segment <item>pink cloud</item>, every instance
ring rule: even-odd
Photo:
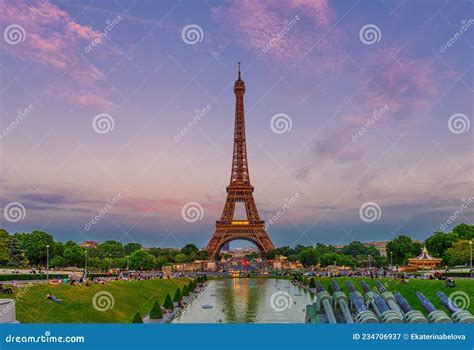
[[[307,60],[317,62],[317,68],[323,73],[333,70],[341,61],[343,56],[341,46],[342,32],[337,29],[333,29],[328,33],[333,16],[332,12],[327,1],[288,0],[265,4],[255,0],[233,2],[216,10],[213,17],[216,22],[220,25],[224,34],[238,41],[243,46],[253,51],[264,59],[272,60],[285,64],[293,64],[298,63],[297,67],[315,69]]]
[[[63,73],[65,77],[58,82],[52,89],[48,91],[50,95],[58,95],[66,98],[72,103],[76,103],[90,107],[111,108],[112,103],[101,95],[92,96],[91,92],[97,83],[104,77],[104,73],[92,64],[81,58],[78,52],[84,51],[85,46],[98,37],[99,33],[89,26],[80,24],[74,21],[68,13],[45,0],[40,0],[32,2],[17,1],[13,3],[0,0],[0,5],[3,9],[0,13],[0,22],[4,28],[11,24],[21,25],[25,29],[26,35],[24,42],[16,45],[10,45],[2,39],[0,46],[10,54],[27,61],[32,61],[60,71],[59,76]]]

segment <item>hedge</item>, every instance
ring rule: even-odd
[[[8,281],[17,280],[21,281],[34,280],[44,280],[48,277],[46,274],[0,274],[0,281]],[[63,278],[68,278],[75,273],[67,274],[57,274],[52,271],[48,274],[50,279],[59,278],[65,279]],[[94,274],[88,273],[88,278],[107,277],[115,277],[119,275],[111,275],[100,273]]]

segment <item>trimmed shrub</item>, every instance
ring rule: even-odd
[[[309,288],[316,288],[316,286],[315,281],[313,277],[312,276],[309,282]]]
[[[188,286],[186,285],[185,284],[182,290],[182,296],[189,296]]]
[[[149,314],[150,319],[161,319],[163,316],[163,314],[159,303],[156,301],[153,306],[150,312],[150,316]]]
[[[163,303],[164,308],[173,310],[174,309],[174,305],[172,300],[170,294],[167,294],[165,298],[164,305]]]
[[[178,302],[182,299],[181,290],[178,288],[176,291],[174,296],[173,299],[174,302]]]
[[[203,281],[207,281],[207,275],[204,275],[203,277]]]
[[[191,281],[188,286],[188,292],[190,293],[194,292],[194,291],[196,287],[195,282],[193,281]]]
[[[143,321],[142,317],[139,312],[137,312],[134,317],[132,323],[143,323]]]

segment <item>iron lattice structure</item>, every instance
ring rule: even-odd
[[[227,186],[227,196],[222,215],[219,221],[216,221],[216,229],[206,248],[211,258],[215,258],[223,246],[229,242],[238,239],[248,240],[255,244],[262,254],[275,249],[265,229],[265,223],[259,216],[253,195],[254,188],[250,183],[249,171],[247,157],[245,129],[244,102],[245,85],[241,77],[239,62],[238,78],[235,82],[234,87],[234,91],[236,98],[233,154],[231,177],[229,186]],[[244,202],[247,220],[233,220],[236,204],[238,202]]]

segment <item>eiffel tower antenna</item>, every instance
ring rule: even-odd
[[[260,252],[265,253],[275,249],[265,229],[265,222],[261,220],[258,213],[253,195],[254,188],[250,182],[247,157],[245,127],[244,106],[245,82],[241,80],[240,61],[238,64],[238,78],[235,82],[234,87],[234,91],[236,98],[234,133],[234,142],[232,163],[230,183],[227,187],[227,197],[220,220],[216,222],[216,228],[214,233],[206,248],[211,259],[217,257],[222,247],[231,241],[239,239],[250,241],[256,245]],[[238,202],[245,203],[246,220],[234,220],[235,207]]]

